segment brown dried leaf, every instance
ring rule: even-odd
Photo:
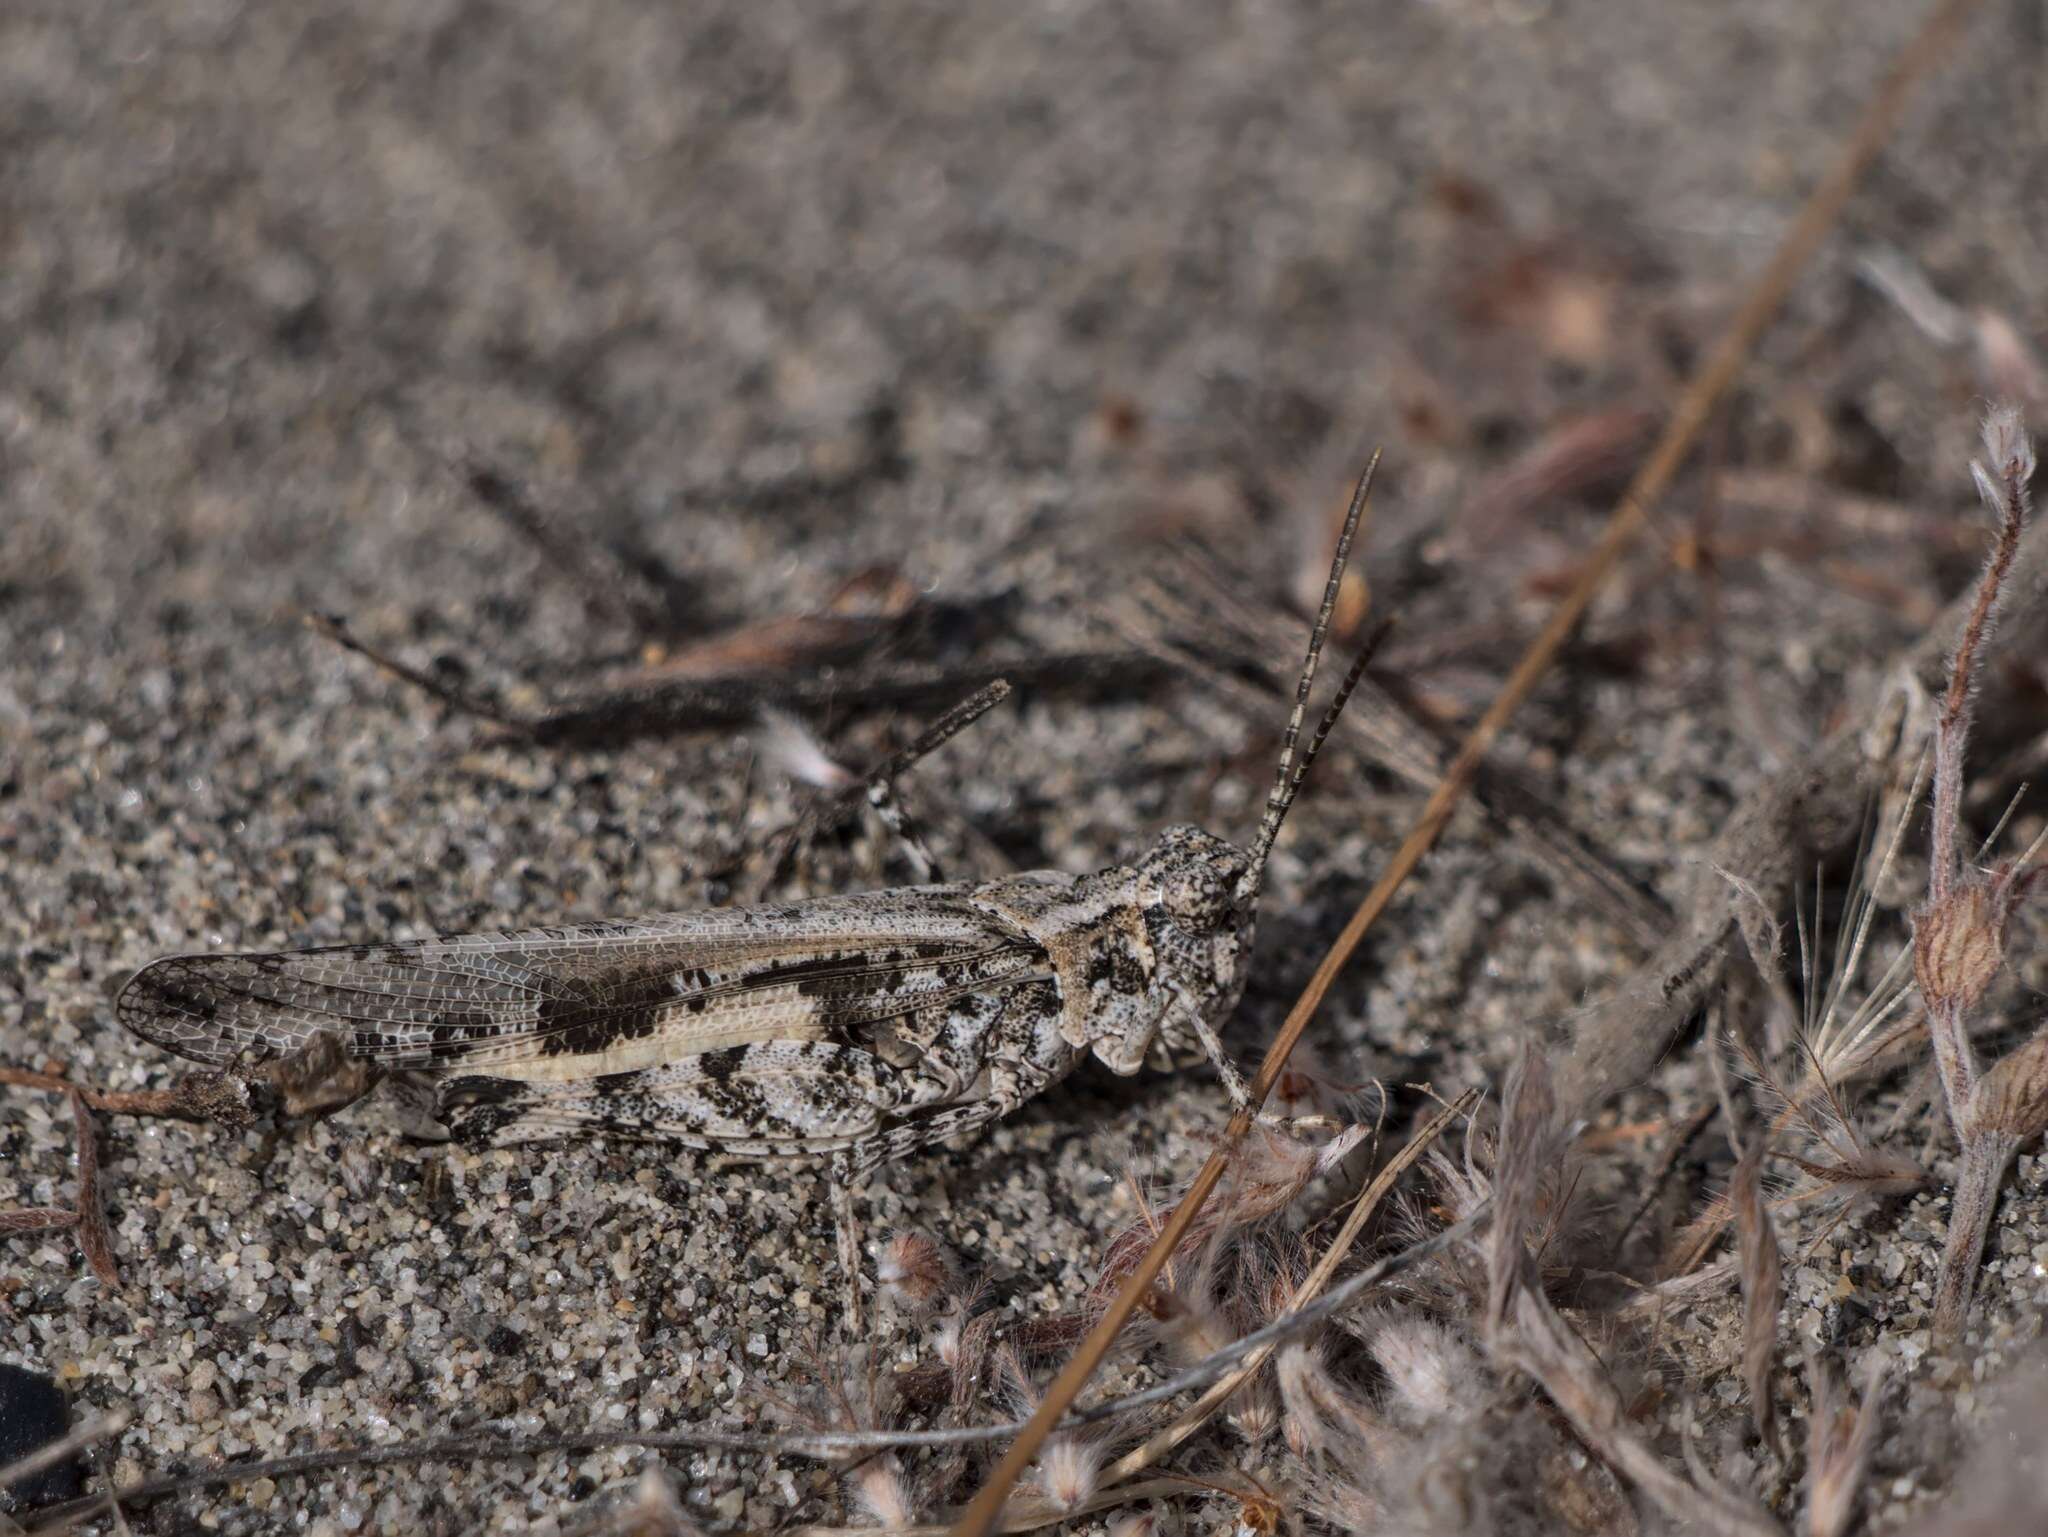
[[[1487,1321],[1489,1331],[1500,1328],[1506,1321],[1508,1305],[1522,1272],[1526,1251],[1526,1235],[1536,1207],[1540,1182],[1555,1150],[1556,1103],[1546,1055],[1532,1043],[1526,1043],[1504,1094],[1500,1142],[1494,1177],[1496,1207],[1493,1225]]]
[[[95,1125],[84,1095],[74,1091],[70,1096],[76,1126],[79,1164],[78,1239],[85,1258],[102,1284],[110,1289],[119,1286],[119,1273],[113,1257],[111,1237],[106,1224],[100,1189]]]
[[[1527,450],[1475,487],[1453,522],[1475,546],[1497,543],[1504,534],[1513,534],[1512,522],[1542,504],[1587,490],[1626,472],[1644,440],[1660,419],[1656,412],[1627,404],[1567,418],[1546,430]]]
[[[1743,1369],[1760,1435],[1774,1453],[1781,1452],[1771,1382],[1782,1281],[1782,1256],[1762,1188],[1763,1140],[1759,1137],[1737,1163],[1731,1191],[1740,1259],[1740,1280],[1744,1302]]]
[[[1979,1080],[1971,1097],[1970,1120],[1972,1130],[1996,1131],[2026,1141],[2048,1129],[2048,1029],[2042,1029],[1987,1070]]]
[[[69,1229],[78,1223],[78,1212],[72,1209],[52,1207],[36,1207],[0,1211],[0,1235],[20,1235]]]
[[[1808,1537],[1841,1537],[1853,1521],[1874,1441],[1883,1382],[1881,1366],[1869,1376],[1860,1402],[1850,1396],[1837,1370],[1822,1357],[1809,1353],[1807,1363],[1812,1395],[1808,1440],[1808,1489],[1805,1525]]]
[[[1967,1011],[1981,999],[2003,963],[2004,929],[1989,884],[1967,879],[1916,914],[1914,926],[1914,965],[1919,986],[1931,1009],[1952,1007]]]

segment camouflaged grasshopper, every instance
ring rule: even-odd
[[[1242,1105],[1247,1093],[1217,1034],[1242,994],[1265,863],[1305,774],[1370,656],[1359,657],[1296,763],[1307,700],[1372,474],[1369,465],[1353,496],[1314,627],[1261,827],[1249,852],[1191,826],[1169,827],[1136,863],[1081,877],[1051,872],[593,924],[275,953],[178,955],[137,972],[118,995],[118,1018],[133,1033],[230,1078],[269,1062],[271,1087],[300,1085],[322,1109],[348,1101],[386,1074],[431,1073],[438,1085],[435,1114],[459,1140],[488,1147],[586,1133],[644,1138],[749,1157],[826,1157],[838,1195],[840,1256],[856,1299],[859,1255],[850,1191],[874,1167],[998,1118],[1062,1078],[1090,1053],[1119,1075],[1199,1049]]]

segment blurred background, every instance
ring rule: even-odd
[[[888,855],[841,834],[799,869],[759,870],[757,851],[830,774],[806,754],[864,763],[998,671],[1026,686],[918,776],[951,871],[1103,866],[1165,819],[1248,829],[1342,498],[1371,448],[1387,454],[1345,627],[1400,613],[1354,760],[1311,789],[1289,845],[1240,1047],[1258,1042],[1418,801],[1397,760],[1472,717],[1580,559],[1617,490],[1925,9],[1917,3],[1043,4],[47,3],[0,14],[0,1053],[142,1083],[164,1065],[112,1026],[106,980],[166,949],[334,941],[601,916],[900,878]],[[1989,0],[1905,120],[1506,759],[1627,883],[1667,891],[1732,803],[1824,728],[1855,673],[1911,641],[1974,569],[1983,536],[1965,469],[1984,400],[2012,397],[2048,421],[2048,111],[2042,6]],[[1524,1017],[1571,1010],[1656,922],[1653,907],[1535,899],[1475,819],[1434,860],[1364,972],[1332,999],[1324,1048],[1353,1068],[1457,1087],[1493,1080]],[[320,1328],[320,1263],[292,1255],[352,1133],[321,1129],[264,1171],[212,1172],[204,1133],[113,1141],[117,1245],[164,1297],[256,1310],[279,1294]],[[88,1397],[155,1403],[152,1455],[290,1441],[305,1405],[373,1402],[402,1429],[458,1408],[558,1416],[582,1401],[532,1345],[536,1388],[510,1407],[432,1375],[276,1390],[271,1414],[193,1398],[140,1347],[62,1247],[13,1244],[0,1266],[33,1365],[77,1362]],[[1136,1154],[1160,1171],[1199,1154],[1176,1118],[1214,1110],[1206,1077],[1187,1104],[1145,1084],[1084,1084],[971,1154],[980,1193],[934,1223],[1070,1298],[1108,1221],[1081,1205]],[[656,1419],[725,1403],[746,1328],[723,1300],[648,1325],[640,1407]],[[393,1360],[436,1339],[393,1276],[410,1263],[444,1311],[516,1309],[443,1250],[396,1261],[366,1237],[347,1293],[381,1295]],[[502,715],[561,723],[562,747],[508,746],[303,627],[307,609]],[[18,1205],[63,1188],[69,1139],[61,1104],[7,1102]],[[616,1202],[650,1162],[563,1152],[553,1177]],[[396,1141],[400,1172],[358,1206],[406,1231],[423,1198]],[[823,1232],[815,1187],[799,1183],[763,1211],[753,1229]],[[678,1275],[739,1262],[684,1223],[664,1261]],[[592,698],[652,709],[659,733],[575,724]],[[264,1403],[262,1352],[238,1337],[244,1396]],[[443,1499],[390,1474],[387,1516]],[[276,1273],[218,1265],[258,1233]],[[573,1485],[558,1468],[528,1491],[537,1512]],[[764,745],[763,705],[801,723]],[[943,1175],[897,1177],[913,1204]]]
[[[6,548],[13,600],[153,634],[172,605],[261,615],[283,600],[365,615],[560,604],[537,561],[436,473],[449,452],[478,453],[591,535],[641,542],[681,572],[715,572],[721,616],[804,602],[853,565],[898,563],[921,585],[975,583],[1006,539],[1049,522],[1108,523],[1161,503],[1217,522],[1262,583],[1291,551],[1287,514],[1335,499],[1369,446],[1389,449],[1382,517],[1488,541],[1501,527],[1573,540],[1588,488],[1616,474],[1760,263],[1922,8],[1911,4],[1723,7],[1674,14],[1618,4],[1459,2],[1415,5],[1081,6],[475,5],[13,5],[4,25]],[[2040,333],[2042,98],[2022,60],[2041,58],[2039,6],[1993,3],[1905,126],[1727,417],[1717,453],[1735,467],[1903,502],[1922,472],[1952,482],[1974,395],[1966,313],[1945,344],[1862,276],[1866,258],[1904,267],[1950,307],[1987,306],[2028,346]],[[1548,499],[1474,496],[1535,443],[1589,418],[1585,468]],[[532,661],[534,631],[498,623],[490,641],[509,662]],[[1726,516],[1794,520],[1750,486]]]

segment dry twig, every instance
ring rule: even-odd
[[[102,1284],[110,1289],[119,1286],[119,1273],[115,1263],[100,1190],[96,1129],[91,1112],[82,1095],[75,1091],[69,1096],[76,1129],[79,1168],[78,1219],[77,1230],[80,1247],[91,1268]]]
[[[1743,1374],[1760,1436],[1774,1453],[1780,1450],[1771,1375],[1775,1357],[1776,1332],[1781,1295],[1782,1257],[1762,1187],[1764,1141],[1760,1135],[1739,1156],[1731,1190],[1736,1222],[1743,1303]]]
[[[180,1113],[186,1102],[179,1089],[139,1094],[113,1094],[84,1089],[57,1075],[0,1067],[0,1083],[61,1092],[67,1096],[73,1113],[79,1180],[77,1197],[73,1208],[35,1208],[0,1212],[0,1235],[63,1230],[74,1231],[83,1254],[100,1283],[111,1290],[119,1285],[119,1271],[114,1259],[101,1196],[94,1108],[103,1108],[141,1114]]]

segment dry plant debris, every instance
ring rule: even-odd
[[[1987,461],[1971,465],[1978,489],[1995,522],[1994,545],[1949,666],[1949,682],[1934,726],[1932,821],[1927,900],[1914,917],[1914,967],[1950,1120],[1963,1149],[1935,1306],[1934,1331],[1946,1343],[1962,1333],[1999,1187],[2017,1150],[2048,1127],[2048,1027],[1981,1072],[1972,1040],[1973,1016],[2004,963],[2009,932],[2018,909],[2048,878],[2048,864],[2040,861],[2043,841],[1987,871],[1965,865],[1960,849],[1964,767],[1979,653],[1997,615],[2026,528],[2036,456],[2016,407],[1993,410],[1983,428]]]
[[[1005,1498],[1066,1408],[1074,1401],[1214,1190],[1231,1149],[1251,1125],[1250,1111],[1263,1103],[1336,976],[1440,834],[1506,724],[1559,654],[1686,457],[1800,271],[1835,222],[1855,185],[1883,147],[1913,86],[1929,70],[1969,13],[1969,0],[1943,0],[1892,66],[1825,180],[1817,187],[1706,361],[1691,379],[1666,428],[1620,498],[1597,546],[1448,764],[1414,825],[1315,972],[1269,1048],[1253,1085],[1252,1106],[1235,1114],[1224,1145],[1210,1159],[1122,1290],[1054,1383],[1043,1405],[1008,1451],[959,1523],[959,1537],[985,1537],[999,1519]]]

